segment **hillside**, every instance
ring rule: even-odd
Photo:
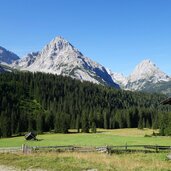
[[[140,127],[138,128],[148,127],[159,128],[163,112],[168,110],[168,108],[164,108],[159,104],[166,96],[156,94],[134,93],[128,91],[124,91],[93,84],[88,82],[82,82],[67,77],[52,75],[54,74],[32,73],[5,73],[0,75],[0,133],[2,137],[10,136],[13,134],[19,134],[26,131],[35,130],[38,132],[54,130],[56,132],[62,132],[67,133],[69,128],[75,128],[84,132],[88,132],[90,127],[95,132],[97,127],[100,128],[132,128]]]

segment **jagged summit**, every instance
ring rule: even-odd
[[[33,72],[42,72],[68,76],[84,81],[89,81],[94,83],[108,85],[119,88],[118,84],[114,83],[111,77],[103,66],[97,63],[86,57],[80,52],[72,45],[66,40],[60,36],[59,36],[54,39],[42,49],[43,50],[38,53],[32,54],[30,54],[26,56],[22,59],[14,63],[13,67],[18,68],[22,70],[27,70]]]
[[[54,49],[52,50],[58,51],[62,49],[70,48],[73,49],[73,46],[66,40],[62,37],[60,36],[58,36],[54,38],[50,43],[45,46],[46,49],[48,47],[50,49]]]
[[[75,53],[79,55],[82,55],[73,45],[62,37],[60,36],[56,36],[58,37],[54,38],[51,42],[46,45],[40,53],[41,53],[41,56],[45,56],[43,57],[54,59],[58,57],[62,54],[65,54],[65,55],[62,56],[65,57],[66,57],[66,54],[67,54],[71,54],[67,57],[71,57],[75,56],[72,54]]]
[[[145,79],[151,79],[153,76],[153,81],[154,83],[160,81],[167,81],[169,78],[169,76],[159,69],[151,60],[147,59],[145,60],[144,60],[138,64],[135,68],[135,69],[132,73],[129,78],[129,81],[133,82],[138,80]]]
[[[134,70],[128,78],[128,82],[126,86],[125,85],[126,89],[133,90],[143,90],[150,86],[160,82],[167,82],[171,80],[171,78],[165,73],[158,68],[151,60],[147,59],[145,60],[144,60],[137,65]]]
[[[51,42],[60,42],[61,41],[62,42],[69,43],[66,39],[59,35],[60,36],[56,36],[54,39],[53,38]]]

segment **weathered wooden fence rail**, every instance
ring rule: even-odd
[[[22,148],[20,147],[7,147],[5,148],[0,148],[0,153],[11,153],[22,152]]]
[[[123,146],[110,146],[112,152],[135,152],[133,151],[137,152],[135,151],[140,152],[140,151],[144,152],[157,152],[162,151],[166,150],[164,151],[169,151],[171,150],[171,146],[167,146],[151,145],[127,145],[127,144]]]
[[[96,147],[88,147],[84,146],[86,147],[72,146],[34,146],[36,147],[32,147],[33,151],[57,151],[61,152],[66,151],[70,151],[85,152],[94,152],[96,151]]]
[[[169,151],[171,150],[171,146],[167,146],[151,145],[126,145],[128,144],[121,146],[111,146],[93,147],[87,147],[69,146],[44,146],[38,147],[40,146],[34,147],[32,147],[34,151],[46,151],[44,150],[53,151],[68,151],[85,152],[94,152],[111,153],[128,152],[160,152],[166,150],[164,151]]]
[[[98,152],[111,154],[112,153],[132,152],[156,152],[167,151],[171,151],[171,146],[167,146],[151,145],[126,145],[128,144],[121,146],[108,146],[94,147],[80,146],[82,147],[76,146],[33,146],[33,147],[25,145],[22,145],[22,147],[12,147],[0,148],[0,153],[12,153],[21,152],[27,154],[25,153],[30,153],[38,151],[46,151],[61,152],[65,152],[69,151],[74,152]]]

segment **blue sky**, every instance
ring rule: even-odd
[[[121,72],[127,75],[132,71],[137,63],[144,59],[150,59],[159,66],[162,70],[171,75],[171,8],[171,0],[0,0],[0,45],[22,56],[28,52],[41,50],[43,46],[56,36],[60,35],[69,41],[85,55],[107,67],[114,71]]]

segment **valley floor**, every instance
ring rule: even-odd
[[[0,139],[0,147],[21,147],[23,143],[24,144],[31,146],[66,146],[70,145],[79,146],[91,146],[120,145],[126,145],[124,144],[131,145],[166,145],[170,146],[171,144],[171,138],[169,137],[156,136],[152,136],[153,132],[157,132],[157,130],[146,129],[140,130],[135,128],[131,128],[129,129],[116,129],[112,130],[98,129],[96,134],[92,133],[84,134],[86,133],[76,133],[76,130],[70,130],[70,134],[62,134],[46,133],[37,136],[38,141],[26,141],[24,137],[24,136],[8,138],[4,138]]]
[[[7,170],[11,171],[10,169],[15,171],[22,170],[33,171],[37,170],[60,171],[89,171],[87,170],[96,171],[167,171],[171,170],[171,161],[167,160],[168,152],[154,153],[142,153],[144,152],[131,153],[113,154],[109,155],[96,152],[92,153],[66,152],[47,152],[37,152],[30,154],[23,154],[19,153],[15,154],[5,153],[0,155],[0,170]],[[148,144],[151,145],[167,145],[171,146],[171,138],[169,137],[152,136],[154,130],[146,129],[142,130],[136,129],[126,129],[110,130],[98,129],[98,133],[92,134],[75,133],[75,130],[69,130],[73,133],[67,134],[57,134],[51,133],[39,135],[37,138],[41,141],[25,141],[24,137],[20,137],[6,138],[0,139],[0,147],[18,147],[24,144],[31,146],[39,146],[62,145],[94,146],[111,145],[125,145],[126,142],[129,145],[133,144],[134,145]]]

